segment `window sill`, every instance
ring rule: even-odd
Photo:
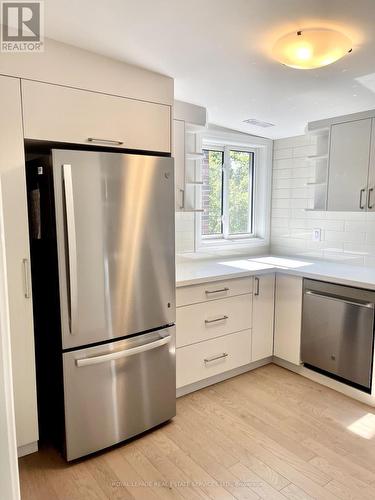
[[[248,248],[260,247],[269,245],[269,241],[263,238],[256,238],[251,238],[232,240],[220,240],[212,241],[214,240],[201,241],[199,247],[198,245],[197,251],[206,252],[225,250],[242,250]]]

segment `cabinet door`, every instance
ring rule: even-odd
[[[254,277],[253,310],[252,354],[252,361],[256,361],[273,355],[273,337],[274,315],[274,299],[275,277],[274,273],[269,275],[259,276]]]
[[[369,211],[375,211],[375,117],[372,121],[371,145],[370,159],[369,170],[368,192],[367,209]]]
[[[333,125],[331,128],[331,139],[328,184],[328,210],[333,211],[366,211],[367,189],[370,145],[371,135],[371,119],[366,119]]]
[[[185,122],[181,120],[174,120],[174,135],[173,154],[175,161],[175,205],[176,211],[180,211],[184,209],[184,201],[185,179]]]
[[[275,311],[274,346],[274,355],[277,357],[297,365],[300,364],[301,325],[302,311],[302,278],[293,276],[276,274]]]
[[[30,277],[28,223],[24,151],[22,126],[20,79],[0,76],[0,170],[3,236],[4,237],[11,338],[12,360],[14,395],[17,439],[17,446],[23,446],[36,442],[38,438],[34,341],[33,318]]]
[[[32,139],[84,144],[89,144],[157,152],[170,152],[170,122],[171,110],[170,106],[141,101],[43,83],[31,81],[22,81],[23,110],[25,138]]]

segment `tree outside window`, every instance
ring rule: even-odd
[[[202,178],[203,182],[202,193],[202,203],[203,213],[201,219],[201,234],[203,239],[229,239],[253,236],[253,196],[254,174],[254,152],[237,150],[226,147],[222,149],[208,148],[203,150],[204,156],[202,163]]]

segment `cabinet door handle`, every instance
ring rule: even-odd
[[[362,211],[365,207],[365,204],[363,204],[363,194],[366,193],[366,189],[361,189],[360,191],[359,206],[359,207]]]
[[[223,316],[212,320],[205,320],[205,324],[209,324],[221,321],[227,320],[229,317],[226,315]]]
[[[224,358],[228,357],[228,353],[223,352],[225,353],[208,358],[204,358],[204,362],[207,363]]]
[[[103,143],[120,145],[124,144],[122,141],[116,140],[105,139],[89,137],[87,140],[90,142],[95,143],[95,142],[99,143]]]
[[[255,292],[254,295],[257,296],[259,296],[260,290],[260,279],[257,277],[254,278],[256,286],[255,288]]]
[[[372,210],[371,209],[375,206],[371,203],[371,195],[374,190],[374,188],[369,188],[368,193],[368,209]]]
[[[223,287],[225,288],[209,291],[211,290],[206,290],[205,292],[207,295],[210,294],[220,293],[229,291],[229,288],[227,287]]]
[[[22,258],[23,279],[24,289],[24,297],[27,299],[31,298],[31,287],[30,282],[29,267],[29,263],[28,259],[24,258],[23,260]]]
[[[180,209],[184,209],[185,207],[185,193],[184,189],[179,188],[181,189],[179,189],[181,197],[180,205]]]

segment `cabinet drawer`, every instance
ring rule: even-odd
[[[218,281],[202,284],[177,288],[176,293],[176,307],[212,300],[244,294],[248,293],[252,293],[253,278],[237,278],[228,280]]]
[[[241,366],[250,363],[251,359],[251,329],[240,332],[190,346],[178,348],[176,352],[177,388],[182,387],[187,385]]]
[[[24,127],[25,138],[31,139],[106,146],[159,152],[170,152],[170,106],[163,105],[59,86],[31,81],[22,81],[22,88]],[[90,142],[89,138],[103,140]]]
[[[251,328],[252,308],[252,294],[246,294],[237,296],[178,308],[176,312],[177,340],[177,346],[180,347],[246,329]]]

